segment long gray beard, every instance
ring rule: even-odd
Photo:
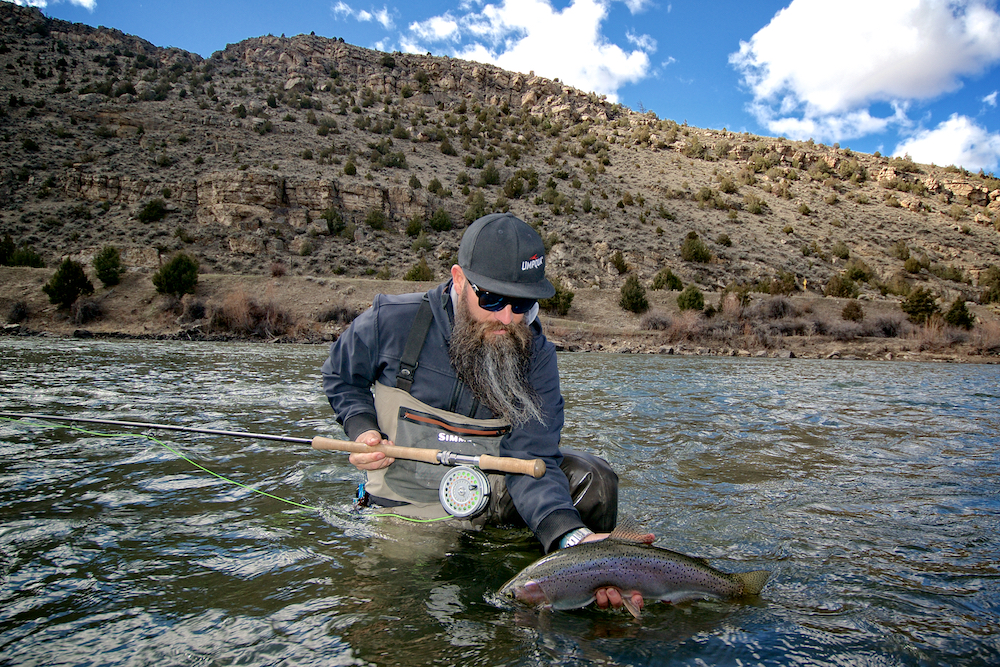
[[[520,426],[532,420],[543,421],[543,414],[538,396],[527,380],[531,357],[532,337],[530,329],[524,323],[505,325],[495,321],[478,322],[473,318],[464,299],[461,295],[456,306],[456,321],[449,348],[450,358],[459,378],[469,387],[475,397],[496,415],[514,426]],[[498,335],[491,332],[501,328],[506,330],[506,335]]]

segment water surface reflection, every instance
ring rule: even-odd
[[[198,469],[144,435],[97,428],[84,432],[0,421],[0,663],[5,664],[563,664],[953,664],[1000,664],[1000,629],[997,366],[564,354],[560,358],[567,412],[565,443],[593,450],[611,460],[622,478],[622,509],[653,530],[663,546],[706,557],[727,571],[768,567],[775,572],[758,603],[707,602],[649,606],[640,624],[623,615],[591,610],[551,613],[521,610],[496,599],[496,588],[539,554],[528,533],[491,529],[473,535],[401,526],[355,516],[348,503],[358,478],[343,456],[291,444],[161,432],[151,434],[200,464],[240,482],[318,509],[306,511],[251,492]],[[2,409],[309,436],[318,433],[339,435],[318,385],[323,347],[51,340],[0,339]]]

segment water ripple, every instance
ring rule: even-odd
[[[727,571],[769,568],[773,576],[759,601],[648,605],[641,622],[601,611],[542,613],[496,604],[498,586],[539,554],[527,531],[488,529],[476,534],[395,525],[352,514],[349,500],[359,477],[343,456],[286,443],[155,433],[187,457],[240,482],[323,510],[296,509],[213,477],[136,433],[101,435],[0,421],[0,664],[222,664],[705,665],[991,665],[1000,664],[1000,421],[996,366],[563,354],[560,362],[567,412],[564,443],[607,457],[621,477],[621,514],[633,516],[657,535],[661,545],[703,557]],[[321,393],[318,373],[325,347],[4,339],[0,339],[3,409],[297,435],[341,434]]]

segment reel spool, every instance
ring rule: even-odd
[[[472,516],[479,513],[487,504],[490,492],[489,482],[486,476],[478,469],[466,466],[457,466],[450,469],[443,477],[439,486],[439,499],[442,506],[450,515],[461,518]]]

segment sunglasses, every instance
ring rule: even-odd
[[[506,306],[510,305],[513,313],[518,314],[523,314],[531,310],[536,303],[536,299],[511,297],[482,290],[477,286],[470,282],[470,284],[474,291],[478,299],[478,303],[479,307],[487,311],[496,312],[503,310]]]

